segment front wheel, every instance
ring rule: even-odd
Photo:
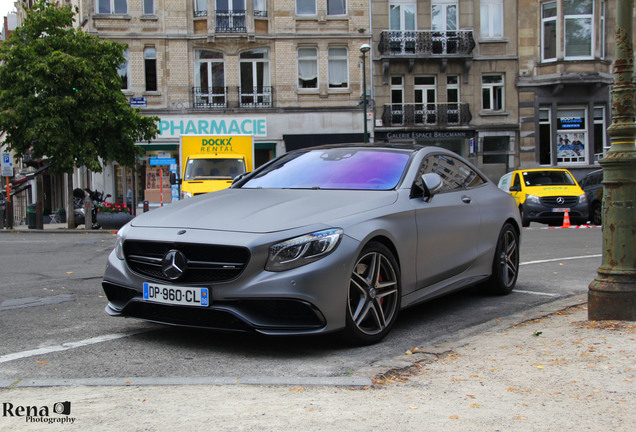
[[[519,206],[520,220],[521,218],[522,226],[525,227],[529,227],[530,223],[530,221],[527,215],[527,213],[524,209],[523,206]]]
[[[370,344],[378,342],[388,334],[395,322],[399,312],[401,300],[400,272],[396,261],[390,250],[380,243],[372,242],[364,247],[353,268],[349,283],[346,310],[346,322],[345,335],[349,340],[359,344]]]
[[[492,266],[492,272],[491,276],[483,285],[484,289],[490,294],[503,295],[510,293],[515,286],[518,277],[519,265],[519,236],[516,230],[510,223],[506,223],[501,230],[498,240]]]
[[[591,218],[592,223],[595,225],[602,225],[602,206],[600,202],[595,202],[592,207]]]

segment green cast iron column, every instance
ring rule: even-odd
[[[603,189],[603,258],[596,277],[589,286],[588,295],[588,319],[593,320],[636,320],[636,147],[635,142],[636,132],[633,77],[634,67],[633,32],[634,0],[616,0],[616,58],[614,66],[614,87],[612,93],[612,123],[608,130],[611,140],[610,150],[600,162],[604,172]]]

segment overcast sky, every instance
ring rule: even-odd
[[[16,11],[15,10],[14,4],[15,0],[0,0],[0,16],[3,17],[7,16],[8,13]]]

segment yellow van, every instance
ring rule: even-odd
[[[537,169],[517,170],[506,174],[499,179],[498,187],[514,197],[518,205],[523,226],[528,227],[531,221],[557,226],[562,225],[566,208],[568,211],[570,220],[573,225],[585,224],[588,220],[588,204],[586,195],[570,172],[566,169],[541,168]]]

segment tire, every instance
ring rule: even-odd
[[[592,206],[591,216],[591,220],[594,225],[602,225],[602,206],[600,202],[594,202]]]
[[[401,295],[400,271],[396,260],[388,248],[379,243],[371,242],[365,246],[357,259],[352,272],[349,284],[346,308],[346,324],[344,335],[348,341],[361,345],[367,345],[379,342],[389,333],[397,318],[400,309]]]
[[[492,273],[490,278],[482,284],[483,288],[490,294],[499,295],[504,295],[508,294],[514,289],[518,277],[519,265],[519,236],[516,230],[510,223],[506,223],[501,230],[498,240],[492,266]]]
[[[523,227],[529,227],[530,223],[530,221],[527,216],[527,215],[522,206],[519,206],[519,210],[521,221]]]

